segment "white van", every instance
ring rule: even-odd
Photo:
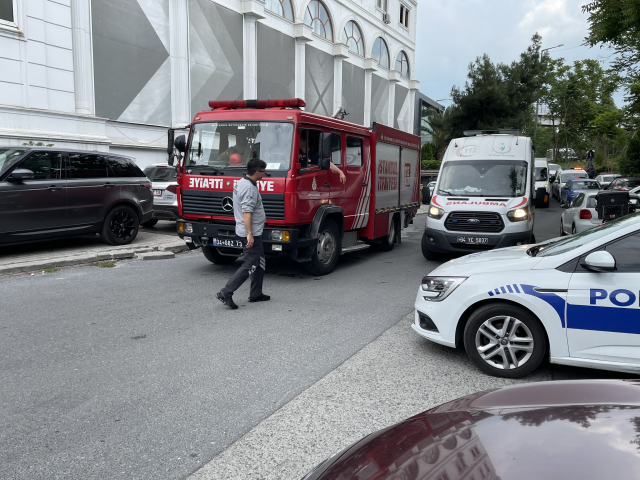
[[[548,208],[550,203],[551,191],[551,183],[549,180],[550,173],[549,172],[549,166],[546,158],[535,158],[535,201],[537,207]]]
[[[439,259],[443,254],[468,253],[535,242],[533,232],[535,208],[534,203],[534,166],[532,142],[529,137],[520,136],[518,131],[502,130],[497,132],[477,131],[465,132],[466,137],[452,140],[445,153],[428,211],[426,225],[422,240],[422,253],[429,260]]]

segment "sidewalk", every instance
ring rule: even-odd
[[[135,240],[130,244],[122,246],[114,246],[103,243],[98,236],[89,236],[29,244],[0,247],[0,276],[17,273],[42,270],[50,268],[73,265],[89,264],[98,261],[132,258],[139,258],[143,260],[173,258],[175,253],[186,251],[188,246],[177,236],[140,230]]]

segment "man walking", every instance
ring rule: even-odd
[[[586,156],[587,164],[587,168],[593,165],[594,158],[595,154],[593,147],[591,147],[587,153]]]
[[[243,254],[244,262],[223,288],[216,296],[222,303],[233,309],[238,309],[232,298],[234,292],[251,276],[251,282],[249,302],[270,301],[270,296],[262,294],[262,287],[265,270],[265,260],[262,236],[266,217],[258,187],[257,182],[265,176],[266,163],[259,159],[251,159],[247,165],[247,174],[234,185],[233,197],[234,215],[236,223],[236,233],[241,239],[243,246]]]

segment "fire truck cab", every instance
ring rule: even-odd
[[[177,224],[178,233],[192,249],[201,247],[206,259],[217,264],[232,263],[242,252],[242,244],[236,235],[233,213],[233,188],[246,172],[246,165],[251,158],[260,158],[267,163],[266,176],[258,185],[266,215],[266,224],[262,236],[266,255],[287,252],[295,260],[305,264],[309,272],[315,275],[327,274],[334,269],[340,254],[375,246],[388,251],[401,241],[400,231],[413,220],[419,206],[420,137],[378,124],[369,129],[349,122],[303,111],[304,101],[297,99],[277,100],[210,101],[211,110],[197,113],[189,127],[188,138],[178,137],[174,145],[181,153],[178,168],[178,195],[181,220]],[[346,182],[342,182],[339,173],[331,171],[331,162],[345,174]]]

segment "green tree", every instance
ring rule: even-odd
[[[421,155],[421,160],[425,161],[434,160],[434,150],[433,145],[431,142],[427,142],[422,146]]]

